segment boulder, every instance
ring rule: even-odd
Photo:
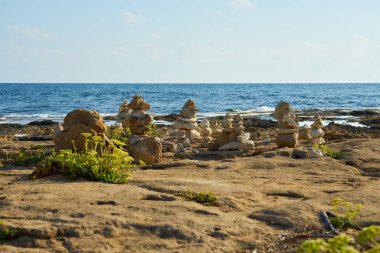
[[[138,135],[132,135],[128,137],[128,142],[127,149],[129,154],[134,158],[135,162],[143,161],[145,164],[149,165],[161,162],[162,158],[162,145],[159,140],[153,137]]]
[[[99,135],[103,137],[107,142],[106,136],[107,128],[102,118],[98,112],[89,110],[81,109],[76,109],[67,114],[62,125],[60,124],[55,130],[53,134],[53,140],[55,144],[57,150],[69,149],[74,150],[73,143],[74,142],[76,151],[85,151],[85,138],[81,133],[89,133],[93,135]]]

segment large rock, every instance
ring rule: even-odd
[[[73,143],[74,142],[77,151],[85,151],[85,138],[81,133],[90,133],[93,135],[99,135],[106,139],[107,128],[102,118],[98,112],[82,109],[76,109],[67,114],[62,125],[59,125],[57,129],[54,131],[53,140],[55,144],[57,150],[69,149],[74,150]]]
[[[161,162],[162,158],[162,145],[159,140],[153,137],[137,135],[132,135],[128,137],[128,147],[127,149],[129,154],[134,158],[135,162],[143,161],[145,164],[149,165]]]

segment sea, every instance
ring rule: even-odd
[[[130,101],[133,95],[140,94],[151,106],[150,113],[154,115],[163,115],[173,113],[179,113],[184,103],[190,98],[194,100],[199,110],[198,114],[201,118],[222,115],[228,112],[269,117],[278,103],[284,101],[290,102],[295,109],[338,109],[345,110],[368,109],[380,109],[380,84],[354,83],[326,84],[310,83],[306,84],[296,83],[267,84],[231,83],[204,84],[200,83],[195,84],[185,83],[168,84],[164,83],[135,84],[131,83],[50,83],[19,83],[15,84],[5,83],[0,83],[0,124],[9,123],[27,124],[32,121],[41,120],[50,120],[62,122],[65,115],[73,109],[80,108],[96,110],[103,116],[115,116],[121,103],[125,100]],[[346,118],[342,118],[342,122],[347,122]],[[107,124],[113,124],[110,120]]]

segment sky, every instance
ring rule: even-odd
[[[168,83],[201,83],[205,82],[242,83],[342,82],[380,82],[380,0],[147,0],[0,0],[0,82],[61,82]]]

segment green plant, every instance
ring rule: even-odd
[[[151,137],[157,137],[157,132],[156,125],[152,122],[148,124],[147,127],[148,131],[147,129],[147,135]]]
[[[0,241],[9,240],[15,239],[17,231],[13,229],[11,229],[5,226],[1,220],[0,223]]]
[[[120,127],[108,127],[107,132],[107,137],[113,141],[114,143],[116,139],[118,141],[121,143],[125,143],[125,145],[128,141],[128,139],[125,135],[125,133],[127,133],[131,131],[127,128],[128,129],[124,129]]]
[[[32,174],[32,178],[39,178],[57,173],[66,174],[73,178],[81,177],[93,180],[120,184],[127,183],[127,182],[131,175],[131,170],[134,166],[132,165],[133,159],[129,154],[115,147],[105,147],[105,141],[99,136],[90,136],[92,134],[84,133],[81,135],[85,136],[85,151],[81,153],[73,152],[70,150],[62,150],[57,153],[55,152],[50,156],[45,158],[45,160],[39,164]]]
[[[330,219],[335,228],[342,228],[348,224],[352,223],[355,219],[356,220],[360,213],[362,206],[361,204],[355,204],[350,202],[344,201],[343,200],[339,198],[334,198],[336,199],[331,200],[331,205],[334,209],[335,213],[336,216]]]
[[[45,150],[45,147],[43,145],[31,144],[30,146],[30,150]]]
[[[380,253],[380,242],[379,244],[380,237],[380,226],[375,226],[373,225],[362,229],[356,236],[356,240],[354,240],[349,236],[341,234],[334,237],[326,241],[322,239],[317,239],[304,241],[299,247],[296,252],[299,253],[341,253],[339,252],[348,253],[359,253],[361,250],[366,249],[365,253]]]
[[[21,152],[16,155],[11,156],[10,160],[11,160],[16,164],[14,165],[21,166],[31,165],[36,165],[40,162],[45,158],[45,152],[41,150],[33,151],[28,151],[22,150]]]
[[[378,249],[380,253],[380,226],[371,225],[371,226],[364,228],[359,232],[356,238],[356,241],[361,244],[368,245]]]
[[[178,196],[180,196],[188,200],[193,201],[206,205],[217,205],[218,203],[216,196],[211,192],[196,192],[186,191],[178,194]]]
[[[329,156],[335,159],[339,159],[344,158],[346,154],[342,151],[335,151],[332,149],[326,144],[321,144],[319,145],[317,144],[313,146],[313,148],[318,149],[325,155]]]

